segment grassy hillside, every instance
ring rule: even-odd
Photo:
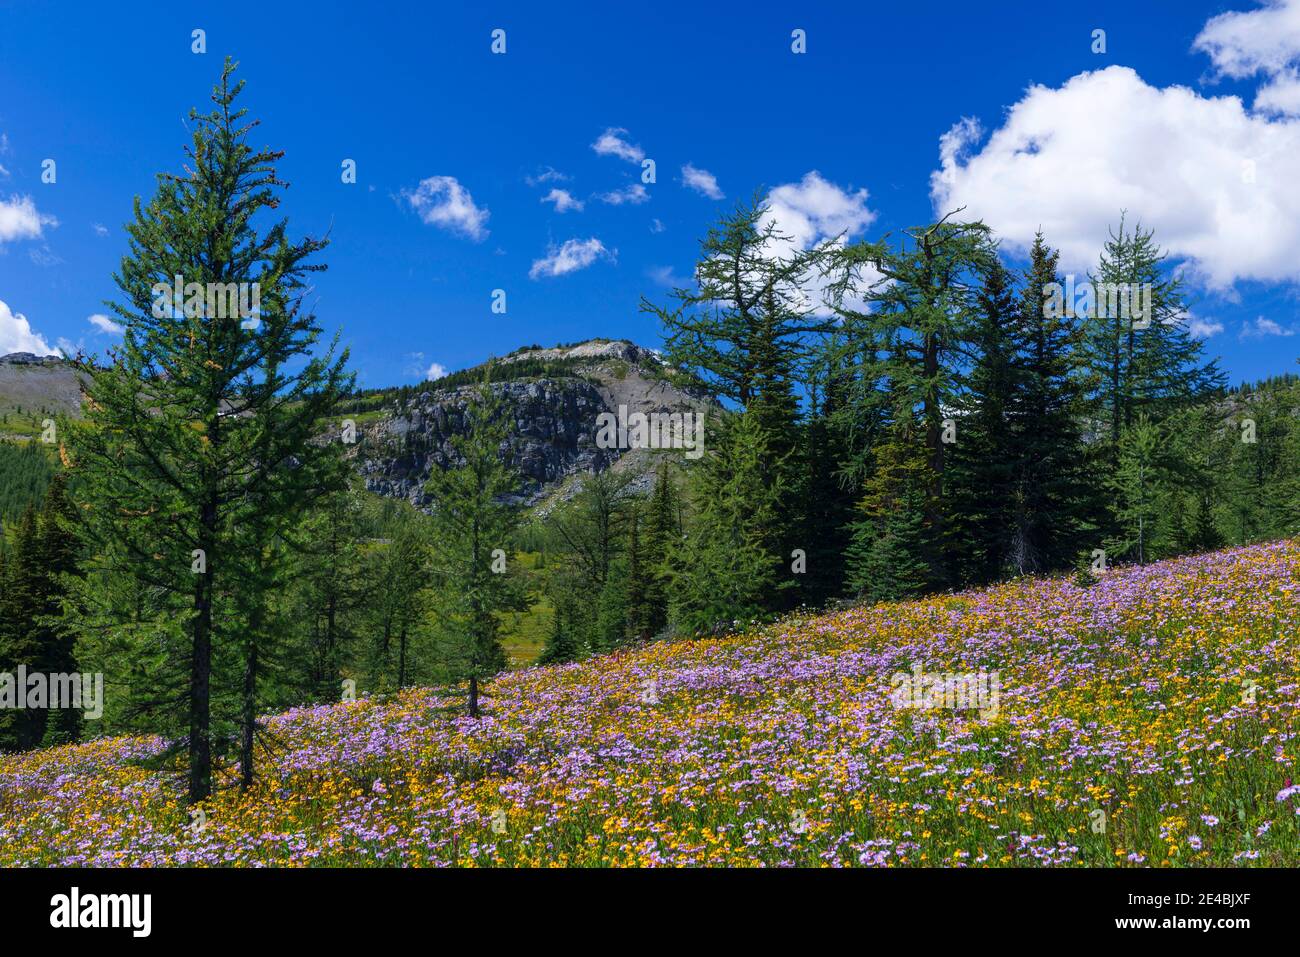
[[[0,759],[0,864],[671,865],[1299,865],[1300,771],[1300,542],[1289,541],[1111,572],[1090,589],[1062,580],[1028,580],[990,590],[788,621],[735,638],[667,643],[574,665],[511,672],[492,682],[484,720],[462,718],[450,693],[414,689],[397,699],[301,709],[268,719],[279,748],[252,794],[226,789],[206,808],[208,826],[191,834],[178,783],[140,762],[161,748],[155,739],[117,739]],[[899,708],[891,699],[897,675],[919,664],[928,672],[996,672],[1001,688],[996,713]]]
[[[498,615],[501,625],[500,637],[510,667],[515,668],[533,663],[540,654],[554,626],[555,610],[551,601],[544,591],[540,568],[540,552],[521,552],[516,554],[515,558],[525,577],[530,597],[530,608],[524,612],[506,612]]]

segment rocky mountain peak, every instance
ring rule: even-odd
[[[490,387],[503,397],[514,419],[507,455],[524,480],[517,499],[533,505],[557,494],[564,498],[580,485],[582,476],[610,468],[633,471],[633,488],[650,483],[654,452],[600,448],[596,440],[600,414],[702,411],[714,405],[706,396],[693,394],[674,383],[656,353],[627,340],[594,339],[575,344],[525,347],[502,358]],[[464,432],[465,413],[481,375],[481,366],[427,384],[414,391],[382,398],[378,409],[361,428],[355,459],[369,491],[406,499],[418,506],[427,505],[424,486],[432,469],[457,465],[449,437]],[[519,375],[511,375],[510,365],[519,364]]]

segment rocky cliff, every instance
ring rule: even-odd
[[[596,440],[598,416],[625,407],[628,413],[701,411],[713,407],[707,398],[683,390],[671,383],[668,371],[655,354],[628,341],[593,340],[571,346],[523,349],[499,360],[505,379],[489,386],[504,399],[514,420],[506,456],[525,479],[517,498],[532,505],[554,496],[565,497],[580,484],[582,476],[610,468],[632,472],[633,486],[649,486],[654,452],[598,448]],[[403,498],[420,507],[427,504],[423,489],[431,470],[458,464],[449,438],[465,431],[465,416],[480,370],[469,370],[414,390],[378,395],[379,406],[358,423],[358,441],[352,454],[368,489],[380,495]]]

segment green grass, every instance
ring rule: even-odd
[[[535,662],[553,628],[555,612],[552,602],[542,589],[541,555],[537,552],[518,552],[515,558],[529,584],[532,602],[528,612],[503,613],[500,617],[502,626],[501,641],[511,668],[525,667]]]

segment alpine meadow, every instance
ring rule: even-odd
[[[430,896],[413,869],[846,869],[923,869],[922,888],[899,873],[808,885],[810,906],[833,887],[909,918],[1078,931],[1253,929],[1286,919],[1270,870],[1300,868],[1300,249],[1300,0],[1006,7],[1007,32],[976,7],[804,12],[774,4],[724,10],[345,10],[338,6],[113,13],[77,3],[66,18],[33,0],[0,13],[0,221],[0,852],[12,925],[192,939],[188,899],[228,900],[244,920],[338,907],[369,916]],[[440,880],[434,896],[519,900],[521,926],[556,908],[692,891],[688,885],[464,884]],[[255,868],[314,869],[272,893],[242,874]],[[798,885],[773,877],[755,903],[781,907]],[[105,47],[79,61],[68,49],[73,30]],[[274,933],[293,937],[322,918],[296,917]]]

